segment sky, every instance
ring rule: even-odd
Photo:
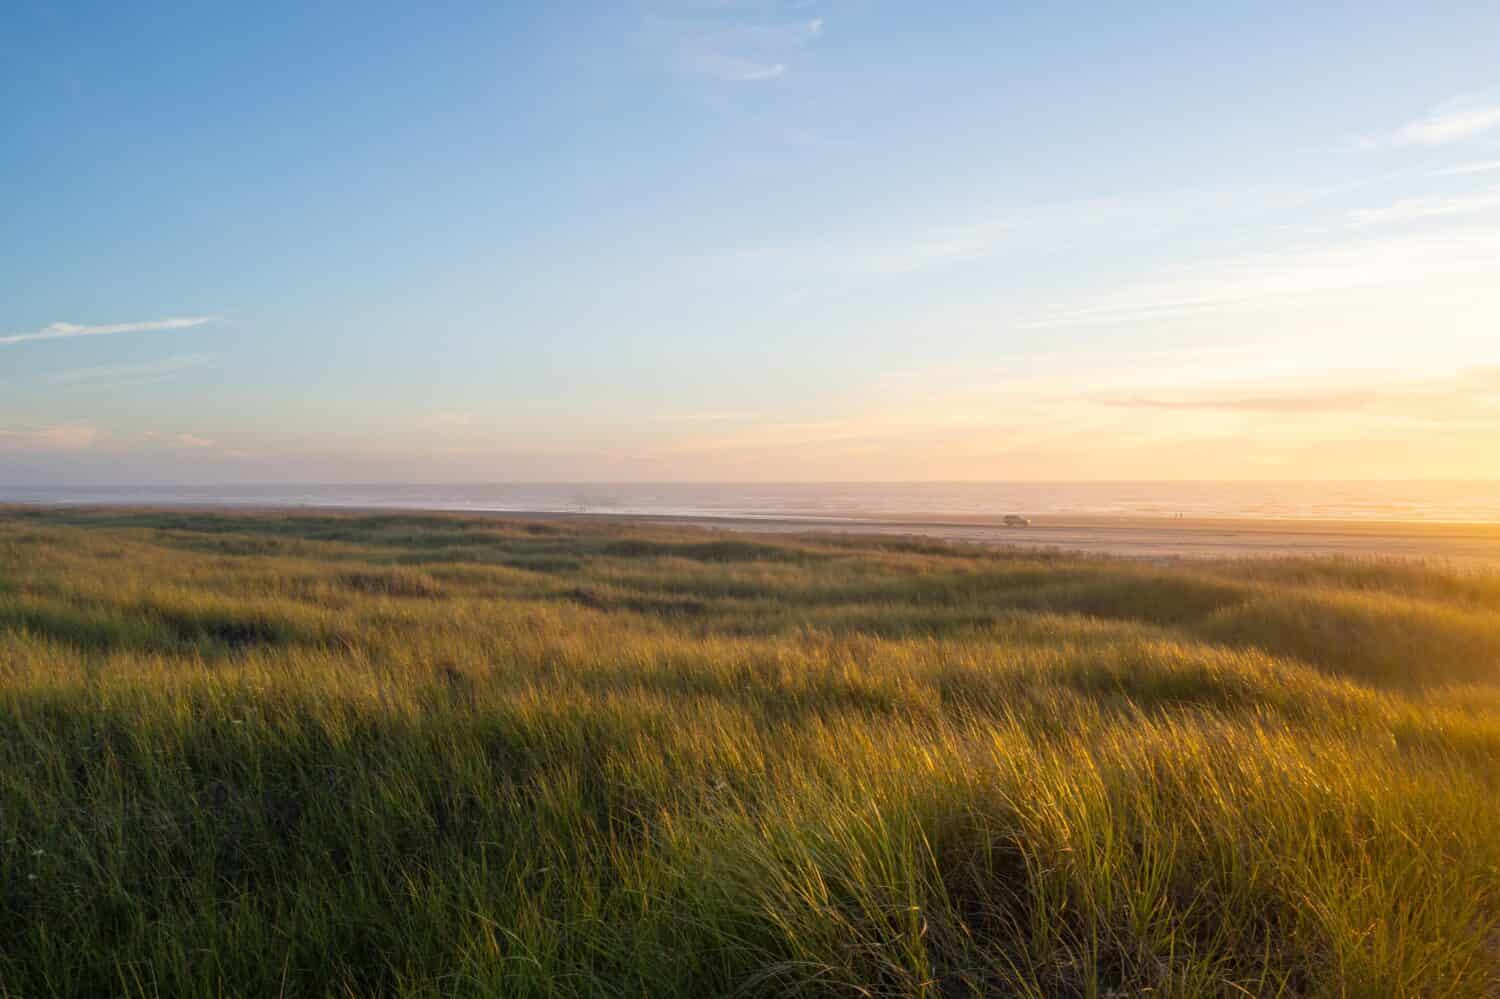
[[[1284,479],[1500,479],[1500,3],[914,3],[907,0],[624,0],[614,3],[11,3],[0,4],[0,484],[288,482]]]

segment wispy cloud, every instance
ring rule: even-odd
[[[468,427],[475,423],[475,414],[465,410],[448,410],[433,414],[432,422],[438,426],[447,428]]]
[[[1414,146],[1431,147],[1454,143],[1500,127],[1500,103],[1477,104],[1469,101],[1452,101],[1436,107],[1426,116],[1403,125],[1387,135],[1364,143],[1368,146],[1410,147]]]
[[[1459,176],[1495,172],[1500,172],[1500,160],[1492,160],[1459,165],[1431,172],[1431,176]]]
[[[126,385],[147,384],[160,381],[180,372],[211,364],[216,358],[215,354],[199,353],[172,356],[152,361],[126,365],[95,366],[63,370],[43,375],[42,382],[53,385],[91,384],[104,383]]]
[[[83,422],[71,422],[24,429],[0,429],[0,444],[9,449],[19,448],[24,451],[73,451],[91,448],[103,434],[96,426]]]
[[[766,23],[753,23],[710,18],[652,17],[647,20],[644,36],[648,47],[657,52],[677,70],[690,75],[727,82],[751,82],[771,80],[784,76],[795,58],[822,35],[825,23],[822,17]]]
[[[848,258],[847,264],[852,271],[878,276],[892,276],[954,265],[977,259],[987,254],[996,242],[1008,229],[1004,224],[990,226],[976,226],[934,231],[911,243],[885,247],[871,247]]]
[[[766,265],[795,273],[830,273],[874,277],[893,277],[955,266],[984,257],[1013,229],[1007,221],[959,226],[941,226],[916,230],[899,239],[887,234],[851,235],[843,239],[820,241],[798,246],[769,246],[737,251],[731,255],[736,264]]]
[[[1084,244],[1099,245],[1117,233],[1128,232],[1134,238],[1202,227],[1207,218],[1226,226],[1258,221],[1278,212],[1300,211],[1321,193],[1315,189],[1263,186],[1259,187],[1175,189],[1132,196],[1100,196],[1057,202],[1003,204],[992,206],[968,220],[952,219],[847,231],[833,235],[821,234],[805,242],[740,248],[719,257],[736,265],[766,267],[796,274],[835,274],[884,278],[952,268],[1003,253],[1069,250]]]
[[[697,74],[716,78],[728,82],[749,82],[775,79],[784,75],[787,67],[785,63],[767,63],[711,52],[706,52],[691,56],[684,61],[684,66]]]
[[[1402,199],[1381,208],[1356,210],[1349,217],[1357,225],[1365,226],[1383,224],[1405,223],[1439,217],[1476,214],[1500,209],[1500,187],[1480,194],[1457,197],[1430,197]]]
[[[168,447],[192,450],[214,450],[227,456],[236,457],[248,456],[248,452],[238,450],[221,448],[219,441],[197,434],[185,432],[165,433],[149,430],[142,432],[141,437]]]
[[[12,345],[17,343],[143,332],[178,330],[197,327],[214,321],[217,317],[173,318],[141,322],[93,325],[83,325],[65,322],[53,323],[39,330],[0,336],[0,345]]]
[[[1316,380],[1248,387],[1242,385],[1203,389],[1144,390],[1138,394],[1097,397],[1105,405],[1118,408],[1177,411],[1212,411],[1253,415],[1304,415],[1365,413],[1373,417],[1401,417],[1430,423],[1491,421],[1500,409],[1500,368],[1473,367],[1415,379],[1390,373],[1378,375],[1349,375],[1325,374]]]
[[[1305,393],[1272,393],[1255,395],[1229,394],[1172,397],[1150,396],[1117,397],[1104,399],[1105,404],[1116,407],[1181,411],[1214,410],[1253,413],[1300,413],[1341,412],[1368,407],[1378,397],[1372,390],[1349,390]]]
[[[741,410],[723,410],[721,411],[704,411],[687,413],[674,418],[676,421],[700,424],[749,422],[758,418],[761,414],[753,411]]]
[[[1482,276],[1493,273],[1500,250],[1500,231],[1463,229],[1291,248],[1183,266],[1083,304],[1073,304],[1026,319],[1020,325],[1031,328],[1152,321],[1207,312],[1285,302],[1305,296],[1362,289],[1386,289],[1442,276]]]

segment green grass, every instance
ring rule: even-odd
[[[834,537],[764,540],[696,532],[433,516],[328,516],[0,510],[0,995],[488,996],[578,995],[1489,996],[1500,994],[1500,576],[1386,562],[1276,561],[1171,565]]]

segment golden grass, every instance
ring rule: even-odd
[[[750,540],[711,533],[426,516],[320,516],[0,511],[0,987],[6,995],[1136,995],[1491,996],[1500,986],[1500,585],[1495,576],[1386,562],[1278,561],[1170,566],[863,539]]]

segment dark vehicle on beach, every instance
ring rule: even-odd
[[[1031,523],[1029,519],[1021,515],[1011,514],[1004,517],[1002,521],[1003,526],[1010,527],[1028,527]]]

